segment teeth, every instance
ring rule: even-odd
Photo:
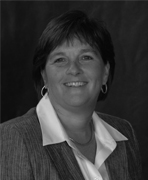
[[[66,86],[73,87],[77,87],[82,86],[86,84],[86,82],[68,82],[70,83],[65,83]]]

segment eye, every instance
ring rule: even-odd
[[[59,58],[55,60],[54,63],[62,63],[66,61],[64,58]]]
[[[86,55],[84,56],[82,56],[82,60],[93,60],[93,57]]]

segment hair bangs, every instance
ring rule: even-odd
[[[50,41],[48,41],[48,46],[47,44],[48,50],[48,54],[52,52],[55,49],[60,46],[65,42],[69,43],[67,44],[72,44],[74,39],[76,38],[77,39],[83,44],[88,44],[92,47],[98,50],[99,50],[99,48],[95,42],[94,32],[92,32],[92,30],[84,25],[84,26],[78,24],[74,24],[68,27],[65,26],[64,28],[59,27],[59,28],[50,39]],[[48,48],[51,47],[53,48]]]

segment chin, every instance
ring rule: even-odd
[[[66,102],[69,106],[78,107],[85,106],[87,104],[88,100],[80,98],[74,98],[72,99],[71,99]]]

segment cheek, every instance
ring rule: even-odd
[[[48,78],[47,82],[49,87],[52,87],[56,85],[57,80],[56,75],[54,76],[53,74],[49,74],[48,72]]]
[[[88,72],[90,72],[90,76],[94,82],[95,81],[97,83],[102,83],[103,77],[103,67],[97,65],[95,66],[94,66],[90,69],[92,70]]]
[[[55,75],[56,75],[54,71],[50,68],[46,67],[46,84],[47,82],[48,86],[52,86],[54,83],[56,79]]]
[[[53,68],[49,68],[51,69],[48,69],[48,71],[46,71],[47,79],[47,83],[49,88],[52,87],[50,88],[54,87],[53,88],[58,85],[60,84],[62,76],[61,71],[58,70]]]

